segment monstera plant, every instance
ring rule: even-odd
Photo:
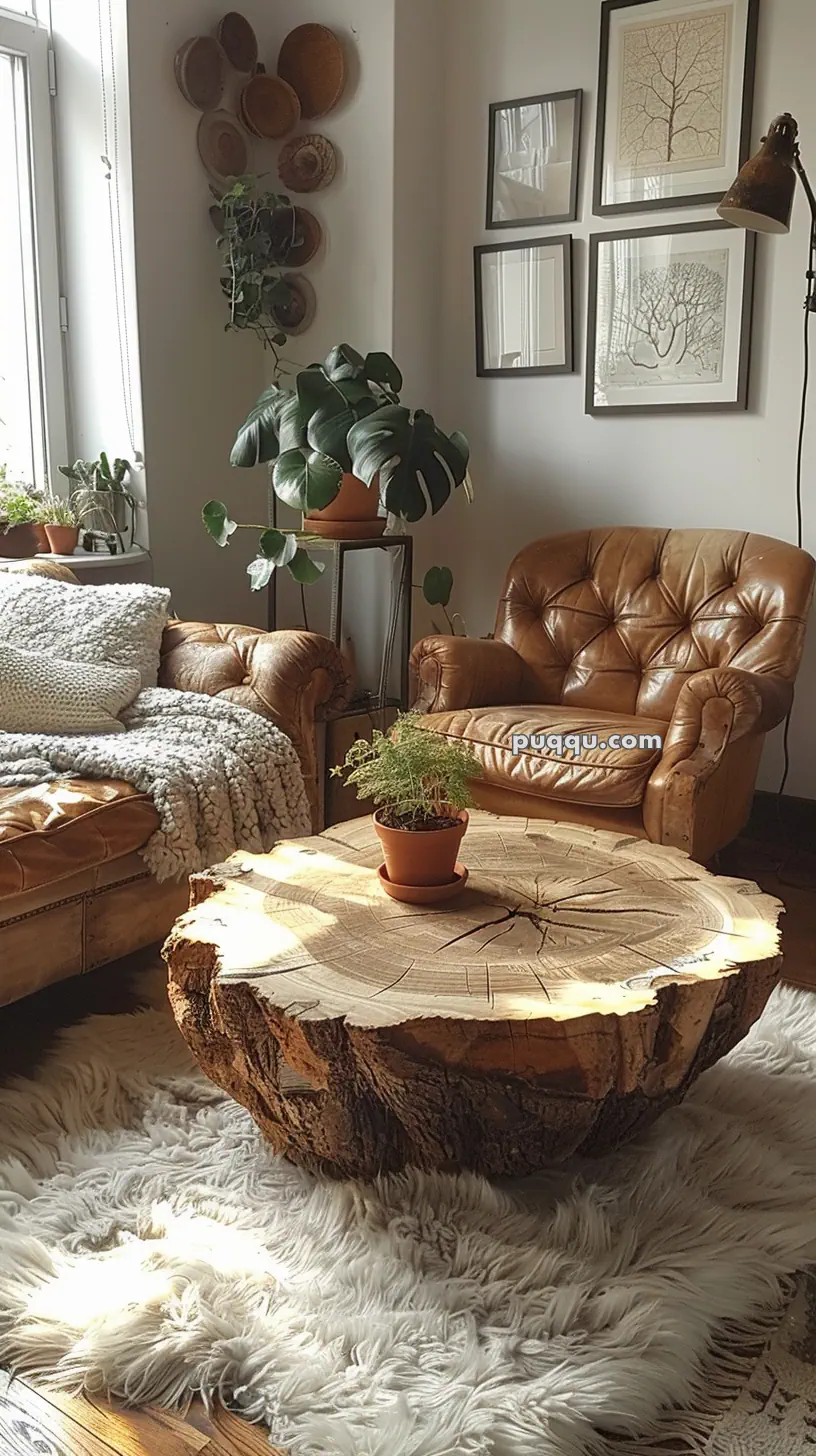
[[[401,404],[402,374],[387,353],[361,354],[345,343],[333,349],[325,361],[299,372],[293,389],[274,384],[263,392],[238,434],[231,456],[231,465],[244,468],[270,463],[273,490],[281,501],[308,516],[331,506],[350,483],[358,489],[362,481],[371,493],[372,515],[380,509],[408,522],[416,522],[429,511],[435,515],[461,484],[470,497],[468,440],[458,431],[446,436],[429,413]],[[240,524],[233,519],[223,501],[209,501],[202,510],[204,525],[219,545],[226,546],[238,528],[260,530],[259,554],[247,569],[253,589],[266,587],[275,569],[286,566],[299,583],[315,580],[321,570],[291,533]]]

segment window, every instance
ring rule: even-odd
[[[0,195],[3,199],[3,225],[0,229],[0,468],[6,467],[9,479],[44,488],[67,457],[57,235],[56,194],[52,139],[51,94],[48,33],[33,17],[23,14],[25,0],[18,0],[16,15],[0,8]]]

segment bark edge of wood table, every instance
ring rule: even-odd
[[[762,1011],[781,971],[777,919],[784,906],[750,882],[714,876],[673,848],[582,826],[473,813],[462,854],[471,881],[459,899],[433,909],[397,904],[376,883],[381,852],[369,819],[356,820],[309,839],[281,842],[269,856],[240,855],[192,879],[192,908],[180,919],[165,945],[170,999],[179,1026],[202,1069],[250,1112],[274,1149],[316,1172],[336,1177],[373,1177],[412,1164],[429,1169],[471,1169],[489,1176],[518,1176],[576,1154],[600,1155],[619,1145],[683,1097],[697,1076],[740,1042]]]

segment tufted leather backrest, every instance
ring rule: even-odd
[[[499,606],[495,636],[514,647],[529,665],[536,700],[670,719],[683,682],[692,674],[710,667],[732,666],[793,681],[799,665],[814,585],[814,560],[792,545],[768,537],[724,530],[674,530],[622,527],[574,532],[537,541],[525,547],[511,564]]]

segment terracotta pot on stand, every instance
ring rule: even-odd
[[[0,535],[0,557],[5,557],[17,559],[26,559],[35,556],[39,548],[36,529],[33,524],[27,523],[12,527]]]
[[[383,886],[393,898],[408,900],[412,903],[428,903],[446,898],[463,888],[467,878],[467,871],[456,863],[461,843],[470,820],[466,810],[454,815],[456,823],[441,829],[422,831],[391,828],[380,822],[379,811],[374,817],[374,827],[382,845],[387,879],[382,876]]]
[[[73,555],[78,542],[79,530],[77,526],[62,525],[49,523],[45,527],[51,553],[55,555]]]
[[[304,531],[327,539],[346,540],[365,540],[381,536],[384,532],[387,523],[385,518],[379,518],[379,498],[378,479],[369,487],[356,476],[346,473],[343,478],[338,496],[326,508],[309,513],[304,519]]]

